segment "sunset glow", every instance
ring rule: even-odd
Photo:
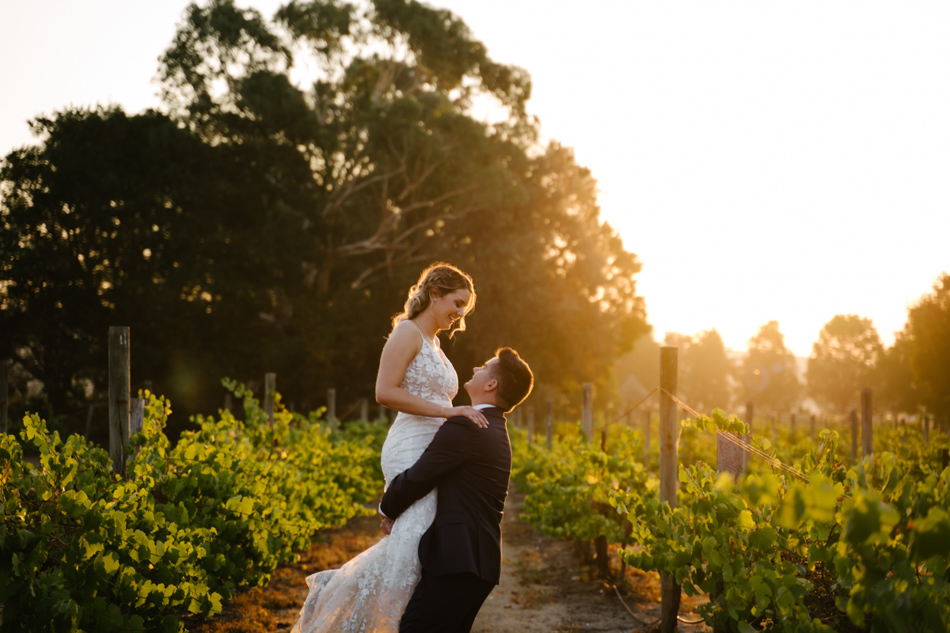
[[[499,0],[444,0],[436,3],[460,15],[497,61],[523,67],[534,77],[531,111],[540,118],[546,136],[572,148],[600,182],[602,213],[644,265],[637,282],[658,340],[667,332],[693,334],[715,327],[728,346],[739,350],[766,321],[777,319],[790,350],[807,357],[821,327],[837,313],[871,317],[886,345],[904,324],[907,306],[926,293],[941,271],[950,269],[950,189],[945,178],[950,169],[950,41],[944,36],[950,8],[946,3],[801,3],[777,5],[749,2],[587,3],[581,11],[576,3]],[[6,3],[0,11],[0,53],[14,64],[0,103],[0,152],[31,142],[26,120],[73,104],[118,103],[131,112],[159,105],[154,82],[158,56],[169,43],[186,2],[176,1],[134,6],[118,2],[77,3],[63,2]],[[271,16],[281,2],[257,0],[239,3]]]

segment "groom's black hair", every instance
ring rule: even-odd
[[[495,356],[500,360],[493,367],[491,376],[499,382],[495,395],[496,405],[506,413],[511,411],[527,397],[533,388],[533,373],[528,365],[515,350],[507,347],[496,349]]]

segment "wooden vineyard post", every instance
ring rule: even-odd
[[[364,398],[360,400],[360,420],[368,421],[369,417],[369,403],[368,399]]]
[[[133,398],[130,402],[130,437],[142,431],[144,425],[145,399]]]
[[[609,556],[608,543],[605,535],[600,535],[596,537],[594,544],[595,546],[595,560],[600,577],[606,579],[610,577],[609,568]]]
[[[118,326],[109,326],[109,423],[110,435],[109,450],[114,472],[121,475],[125,474],[125,448],[129,445],[130,427],[130,327]]]
[[[329,426],[333,429],[338,429],[338,424],[336,416],[336,392],[335,388],[329,388],[327,392],[327,419]]]
[[[796,440],[796,414],[791,412],[790,417],[790,443],[794,444]]]
[[[546,441],[547,449],[550,450],[553,448],[553,399],[548,398],[546,402]]]
[[[232,393],[226,393],[224,397],[224,404],[223,409],[228,412],[232,412],[233,403],[232,402]]]
[[[873,452],[872,433],[872,392],[871,388],[862,388],[861,393],[861,428],[862,450],[862,458],[870,456]]]
[[[10,360],[4,359],[0,361],[0,433],[7,433],[8,425],[7,419],[8,415],[9,389],[9,372]]]
[[[643,464],[646,465],[649,463],[649,459],[651,442],[651,423],[652,413],[648,408],[644,413],[643,417],[644,433],[644,445],[643,450],[644,454],[642,460]]]
[[[84,435],[85,439],[89,439],[91,434],[93,417],[94,413],[94,405],[89,405],[87,411],[87,415]]]
[[[810,420],[810,434],[812,442],[814,442],[816,438],[816,415],[811,413]]]
[[[275,397],[276,391],[276,373],[265,373],[264,404],[263,408],[268,420],[268,425],[273,426],[274,422]]]
[[[651,442],[651,423],[652,413],[648,408],[643,416],[644,432],[644,445],[643,449],[644,453],[642,461],[645,465],[649,463],[649,459]]]
[[[743,473],[744,456],[745,451],[739,446],[725,439],[722,432],[717,432],[716,436],[717,444],[717,472],[730,472],[736,480]]]
[[[660,501],[668,503],[671,509],[675,509],[677,504],[677,408],[672,398],[676,394],[678,363],[678,348],[665,346],[660,349],[660,428],[659,438],[660,460]],[[677,618],[682,590],[673,576],[665,572],[661,572],[661,612],[660,633],[672,633],[677,630]]]
[[[667,501],[672,509],[676,507],[676,495],[678,486],[677,473],[677,434],[676,405],[671,396],[675,396],[677,384],[677,356],[678,348],[663,346],[661,350],[661,387],[663,391],[660,395],[660,451],[661,501]]]
[[[381,403],[379,406],[378,422],[381,423],[388,421],[388,417],[386,408]]]
[[[922,415],[921,418],[922,435],[925,443],[929,443],[929,419],[927,415]]]
[[[857,414],[855,409],[851,409],[849,412],[849,416],[851,429],[851,455],[852,461],[857,462],[858,442],[858,421]]]
[[[743,438],[746,443],[751,444],[753,435],[753,427],[752,429],[754,414],[754,402],[750,400],[746,404],[746,421],[750,432],[743,437]],[[747,451],[743,451],[743,470],[747,469],[750,459],[750,455]]]
[[[730,472],[736,481],[744,470],[744,457],[745,451],[739,446],[728,440],[722,432],[716,432],[717,450],[717,472]],[[740,437],[733,433],[733,437]]]
[[[529,445],[533,443],[534,435],[534,424],[535,420],[534,411],[534,407],[532,406],[527,409],[527,440]]]
[[[583,390],[582,415],[582,429],[588,441],[592,443],[593,435],[593,422],[592,399],[592,383],[583,383]]]

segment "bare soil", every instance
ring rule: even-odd
[[[540,534],[519,518],[522,496],[514,492],[509,497],[502,526],[504,562],[500,585],[489,595],[474,624],[473,633],[572,633],[584,631],[603,633],[649,632],[660,620],[659,579],[657,574],[626,568],[623,582],[616,588],[620,566],[616,551],[612,551],[611,579],[600,579],[593,565],[583,563],[570,543]],[[223,613],[209,620],[196,619],[186,623],[191,633],[232,633],[289,632],[307,595],[306,576],[320,570],[337,567],[381,538],[376,517],[352,519],[344,528],[324,532],[297,564],[280,566],[267,587],[245,590],[226,604]],[[711,631],[695,612],[703,600],[682,597],[679,630],[686,633]]]

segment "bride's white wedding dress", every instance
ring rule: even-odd
[[[420,577],[421,569],[417,549],[422,535],[432,523],[436,512],[436,489],[405,510],[395,523],[390,535],[346,563],[340,569],[321,572],[307,577],[310,592],[292,633],[320,633],[397,632],[400,619]],[[394,477],[413,465],[423,453],[444,420],[399,413],[390,429],[381,452],[381,464],[387,487]],[[458,389],[458,378],[454,368],[442,352],[434,347],[423,337],[422,348],[409,364],[401,387],[413,395],[449,407]]]

